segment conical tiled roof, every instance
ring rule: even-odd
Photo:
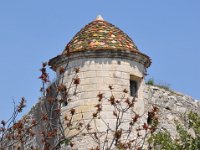
[[[95,57],[104,57],[104,50],[107,50],[108,54],[108,57],[124,57],[129,58],[137,62],[143,64],[147,69],[151,64],[151,59],[146,55],[139,51],[138,49],[130,37],[121,30],[115,26],[105,21],[104,20],[101,16],[97,16],[96,20],[93,21],[80,30],[67,45],[64,50],[62,54],[50,59],[49,64],[54,70],[62,63],[67,59],[68,61],[68,58],[77,57],[93,57],[95,54]],[[84,55],[81,55],[83,51]]]
[[[114,50],[112,49],[119,50],[123,50],[138,51],[137,47],[136,46],[130,37],[121,30],[115,26],[103,20],[102,16],[98,16],[96,20],[93,21],[80,30],[73,38],[68,44],[63,52],[64,53],[65,53],[69,50],[71,52],[81,51],[86,50],[101,50],[105,49]]]

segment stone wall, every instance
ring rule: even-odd
[[[200,101],[196,100],[189,96],[185,95],[181,93],[166,89],[161,88],[156,86],[149,86],[147,85],[144,91],[145,109],[146,110],[150,110],[152,105],[156,105],[159,109],[159,125],[160,129],[164,129],[168,130],[171,134],[172,136],[176,136],[176,126],[175,121],[179,121],[178,122],[183,124],[184,126],[185,119],[184,115],[192,111],[197,113],[200,114]]]
[[[183,115],[191,110],[200,114],[200,101],[196,100],[191,97],[174,91],[168,90],[154,86],[151,86],[147,85],[144,89],[144,97],[145,109],[144,113],[147,113],[149,109],[150,110],[152,105],[156,105],[159,109],[159,125],[160,129],[165,129],[169,131],[172,135],[172,136],[176,136],[176,126],[174,121],[176,120],[180,122],[184,123],[184,119]],[[42,124],[37,126],[33,129],[35,133],[36,131],[36,136],[32,137],[28,137],[28,139],[25,144],[25,148],[26,150],[30,149],[30,145],[32,145],[37,148],[41,149],[41,140],[40,133],[43,125]],[[42,112],[41,111],[44,106],[44,101],[40,100],[30,111],[27,115],[35,119],[40,118]],[[92,145],[91,141],[94,139],[89,139],[92,137],[86,136],[80,136],[75,139],[75,140],[78,144],[78,149],[86,149],[87,145],[89,147],[93,146]],[[89,100],[83,103],[84,107],[89,106],[87,107],[91,107],[91,102],[90,104]],[[111,118],[106,118],[109,117],[105,115],[109,112],[106,112],[104,117],[108,120],[113,119]],[[147,116],[148,115],[144,115],[142,119],[144,121],[146,120]],[[63,108],[63,112],[67,111],[67,107]],[[69,149],[63,145],[62,149]],[[94,102],[98,99],[94,98],[92,102]],[[103,127],[101,123],[98,126]],[[108,109],[110,112],[110,108],[105,108]],[[16,149],[16,144],[15,147]]]
[[[17,141],[11,140],[10,139],[9,144],[10,146],[6,149],[11,150],[33,150],[33,149],[37,150],[44,149],[42,134],[43,131],[47,131],[47,126],[51,127],[52,131],[58,124],[58,117],[56,112],[50,110],[55,110],[53,109],[57,108],[57,104],[51,105],[49,104],[48,99],[48,98],[52,98],[56,96],[54,92],[52,92],[47,94],[47,98],[40,98],[37,103],[33,106],[29,112],[21,118],[22,121],[24,125],[23,132],[23,138],[24,142],[20,143],[18,139]],[[51,146],[55,145],[57,137],[56,138],[52,137],[54,138],[48,138],[48,142],[49,142]],[[49,122],[47,123],[48,122],[42,120],[42,116],[45,114],[47,114],[48,118],[51,118]],[[55,89],[55,84],[51,84],[51,86],[50,86],[53,91],[57,89]],[[28,129],[29,131],[31,130],[34,135],[32,137],[30,133],[25,131]],[[37,125],[33,126],[33,122],[37,123],[35,124]],[[25,119],[26,117],[26,121],[24,121],[24,117]],[[0,148],[1,150],[1,146]]]

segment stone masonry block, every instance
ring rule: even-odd
[[[96,84],[89,84],[87,85],[82,85],[81,87],[83,92],[88,91],[96,91]]]
[[[96,77],[96,71],[87,71],[83,72],[83,78],[91,78],[92,76],[92,78]]]
[[[114,72],[113,73],[113,77],[116,78],[122,78],[122,72],[120,71],[116,71]]]
[[[97,91],[101,92],[107,90],[109,90],[109,87],[108,89],[109,85],[109,84],[102,83],[104,84],[100,83],[96,85],[96,87]]]
[[[80,93],[80,97],[78,98],[83,99],[96,98],[98,93],[97,91],[87,91],[89,92],[84,92]]]
[[[98,104],[98,98],[92,98],[90,99],[84,99],[84,105],[89,105],[89,106]]]
[[[99,77],[113,77],[113,73],[110,71],[101,71],[103,70],[99,71],[97,69],[96,74],[96,76]]]
[[[94,105],[89,106],[89,105],[85,106],[81,106],[76,108],[76,113],[80,113],[91,112],[95,112],[96,111],[96,107],[94,107]]]
[[[125,80],[120,78],[115,78],[105,77],[103,81],[104,81],[104,84],[115,85],[128,85],[130,81],[129,80]]]
[[[86,78],[81,80],[81,85],[88,84],[94,84],[103,83],[103,77],[98,77],[94,78]]]
[[[82,67],[81,70],[82,71],[89,71],[102,70],[102,64],[91,65],[87,64],[89,65],[84,65],[83,69]]]
[[[128,72],[121,72],[121,78],[128,80],[130,80],[130,73]]]

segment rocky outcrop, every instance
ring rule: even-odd
[[[166,130],[170,132],[172,136],[176,136],[176,124],[175,122],[177,121],[182,124],[183,124],[187,121],[185,117],[185,114],[189,113],[191,111],[195,112],[199,114],[200,114],[200,101],[196,100],[191,97],[168,89],[160,88],[161,87],[147,85],[144,91],[145,106],[145,110],[147,110],[151,109],[151,106],[154,105],[158,107],[159,109],[159,128],[162,129]]]

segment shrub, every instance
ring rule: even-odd
[[[155,79],[151,78],[145,83],[149,85],[154,85],[154,80]]]
[[[184,124],[184,126],[179,123],[178,122],[176,128],[178,135],[179,136],[175,139],[173,139],[168,131],[164,130],[165,131],[160,131],[156,133],[152,134],[148,141],[152,148],[156,150],[161,150],[159,149],[168,150],[199,150],[200,148],[200,117],[197,113],[191,112],[185,116],[185,117],[187,121],[185,126]],[[189,131],[191,130],[195,132],[194,133],[190,133]],[[189,128],[186,128],[187,127]]]

